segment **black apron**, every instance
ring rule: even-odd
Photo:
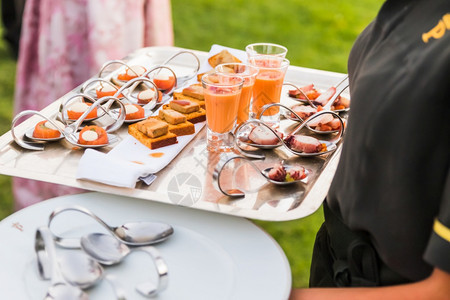
[[[366,234],[353,232],[341,221],[341,218],[331,211],[325,201],[323,207],[324,210],[325,220],[316,236],[316,241],[314,246],[310,278],[310,287],[368,287],[392,285],[410,282],[390,269],[382,262]]]

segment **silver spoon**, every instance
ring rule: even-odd
[[[18,145],[25,149],[41,151],[44,150],[44,143],[46,142],[33,140],[28,137],[26,132],[23,136],[17,135],[15,131],[16,127],[16,123],[23,117],[29,115],[35,115],[39,116],[48,121],[52,124],[57,128],[58,128],[56,124],[51,120],[44,115],[37,111],[31,110],[26,110],[16,115],[12,121],[11,129],[11,133],[14,140]]]
[[[198,57],[193,52],[184,50],[181,50],[170,57],[164,61],[161,65],[167,65],[167,64],[178,56],[184,54],[188,54],[194,57],[196,62],[196,67],[194,72],[190,75],[183,76],[177,78],[176,83],[177,88],[179,88],[196,76],[200,68],[200,61]]]
[[[56,252],[54,242],[50,230],[46,227],[39,227],[36,232],[35,239],[35,247],[36,253],[41,252],[46,252],[51,272],[51,285],[48,289],[44,300],[81,300],[88,299],[88,295],[79,288],[71,285],[64,279],[57,264],[56,257]]]
[[[61,257],[59,262],[61,267],[61,271],[64,278],[68,282],[72,285],[80,287],[82,289],[86,289],[91,287],[97,284],[103,277],[104,271],[101,265],[96,261],[84,253],[79,251],[72,250],[70,251],[66,251]]]
[[[295,135],[302,129],[311,121],[320,116],[324,114],[330,114],[339,119],[341,125],[339,129],[338,133],[333,139],[329,140],[319,140],[319,142],[326,145],[326,150],[324,151],[310,153],[302,152],[295,150],[291,148],[289,143],[284,139],[278,136],[274,129],[262,121],[257,119],[251,119],[241,124],[236,130],[235,135],[236,137],[240,136],[240,130],[249,124],[253,124],[263,126],[270,130],[274,134],[285,149],[291,153],[298,156],[307,157],[322,155],[329,153],[336,150],[337,146],[343,135],[344,124],[342,119],[337,113],[327,110],[322,111],[318,112],[309,118],[294,129],[287,137],[288,138]],[[250,158],[264,159],[265,158],[264,154],[255,154],[249,155],[243,151],[238,151],[243,155]],[[263,106],[263,109],[268,108],[272,106],[281,106],[277,103],[274,103]],[[237,149],[239,147],[239,143],[235,143]]]
[[[167,239],[171,235],[173,234],[173,228],[169,224],[157,222],[130,222],[117,227],[113,227],[107,224],[101,219],[89,210],[83,207],[75,205],[70,205],[62,207],[56,209],[50,214],[48,224],[49,229],[54,217],[64,211],[69,211],[69,210],[81,212],[93,218],[118,239],[125,244],[133,246],[141,246],[153,244],[161,242]],[[80,248],[80,240],[77,238],[65,238],[55,235],[53,236],[57,244],[66,248]]]
[[[143,251],[150,255],[155,264],[158,277],[158,282],[156,285],[151,282],[144,282],[136,286],[137,291],[143,295],[149,297],[153,297],[166,288],[168,283],[168,269],[166,264],[156,249],[150,246],[130,249],[129,247],[113,237],[109,235],[100,233],[92,233],[81,238],[81,247],[88,255],[102,264],[111,265],[119,263],[133,251]]]
[[[219,162],[216,166],[213,173],[213,182],[215,187],[221,192],[227,196],[238,198],[236,197],[244,197],[246,193],[241,190],[236,188],[230,189],[223,189],[220,182],[221,175],[224,168],[227,164],[233,160],[240,159],[244,160],[270,182],[277,185],[288,185],[300,182],[307,183],[307,177],[310,171],[305,170],[307,176],[303,179],[291,181],[279,181],[273,180],[269,177],[269,173],[272,168],[268,168],[261,170],[259,168],[253,161],[245,157],[241,156],[233,156],[231,157],[227,156],[223,156]],[[292,166],[283,164],[283,166],[288,168]]]

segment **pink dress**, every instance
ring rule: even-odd
[[[71,90],[98,72],[102,64],[109,60],[122,58],[132,51],[145,46],[173,46],[173,33],[170,0],[27,0],[24,13],[16,82],[15,107],[15,114],[24,110],[40,110]],[[15,208],[19,209],[49,198],[83,191],[74,188],[15,177],[13,181],[13,189],[15,200]]]

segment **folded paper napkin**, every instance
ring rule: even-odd
[[[195,136],[204,126],[205,122],[195,124],[195,134],[177,137],[178,143],[176,144],[152,150],[142,144],[132,136],[127,136],[107,154],[91,149],[86,150],[79,162],[76,178],[94,181],[114,186],[134,188],[139,179],[158,172],[170,163]]]
[[[76,176],[77,179],[85,179],[121,187],[134,187],[139,177],[147,173],[144,165],[140,165],[126,160],[118,159],[93,149],[87,149],[80,160]]]

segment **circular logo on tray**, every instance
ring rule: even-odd
[[[202,193],[202,186],[200,180],[194,175],[190,173],[180,173],[171,179],[168,185],[168,196],[170,201],[178,205],[188,206],[192,205],[199,200]]]

